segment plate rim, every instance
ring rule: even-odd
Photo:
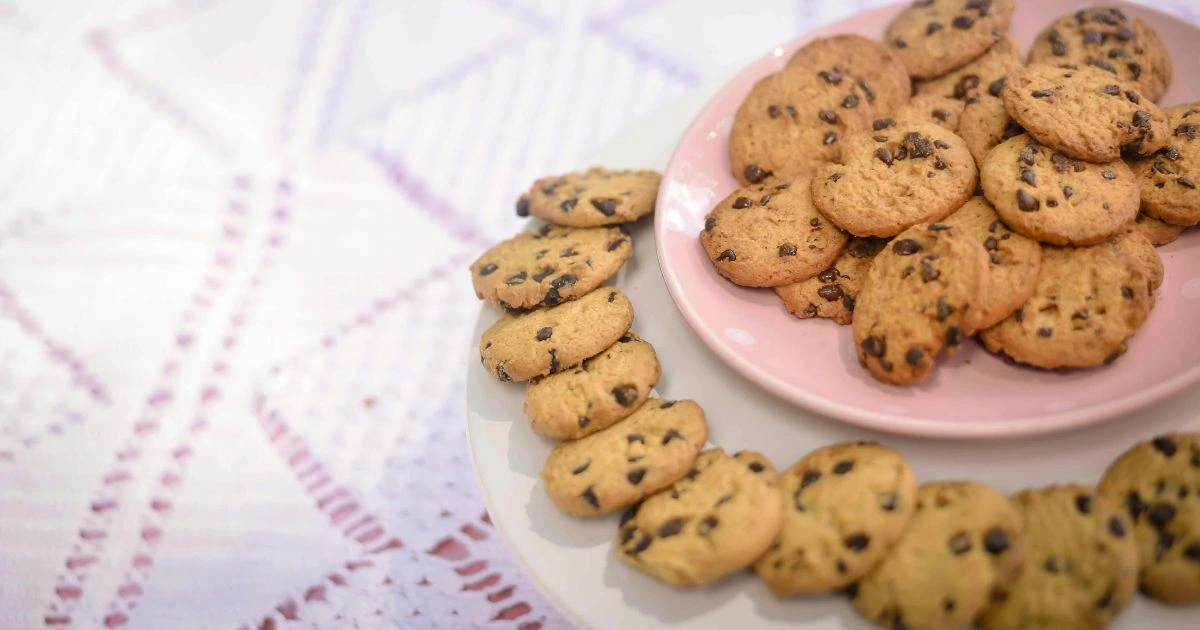
[[[756,364],[741,357],[730,342],[712,330],[685,296],[686,290],[667,262],[669,257],[664,253],[664,235],[669,229],[665,213],[657,210],[666,204],[667,187],[663,185],[658,194],[653,228],[656,257],[661,275],[676,308],[705,345],[743,376],[780,399],[839,421],[892,434],[950,440],[966,440],[983,438],[1016,439],[1075,430],[1088,425],[1107,422],[1175,395],[1189,386],[1200,382],[1200,364],[1129,396],[1065,411],[978,422],[955,424],[925,416],[903,415],[853,406],[828,399],[813,391],[796,389]],[[813,32],[865,14],[897,12],[908,3],[901,1],[867,9],[828,24],[821,25],[771,49],[731,74],[692,119],[672,151],[664,171],[664,179],[684,149],[684,138],[697,132],[701,121],[725,91],[756,66],[779,55],[776,50],[794,50],[801,41],[811,38]],[[1191,29],[1200,38],[1200,25],[1148,4],[1137,4],[1121,0],[1110,0],[1109,6],[1156,14],[1159,18],[1179,23]]]

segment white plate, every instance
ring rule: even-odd
[[[474,351],[466,362],[468,439],[479,483],[492,519],[525,572],[576,625],[599,628],[730,628],[871,629],[844,599],[831,596],[778,600],[753,576],[741,573],[708,588],[684,590],[664,585],[625,566],[610,552],[617,517],[583,520],[561,515],[544,495],[539,478],[540,467],[553,444],[532,433],[522,413],[524,386],[498,382],[481,368]],[[816,447],[843,440],[876,439],[903,452],[922,481],[966,477],[987,482],[1006,492],[1056,482],[1095,482],[1109,461],[1131,444],[1158,433],[1185,429],[1200,430],[1200,388],[1192,388],[1163,403],[1093,428],[1033,439],[946,442],[881,434],[828,419],[778,400],[730,369],[699,340],[674,307],[658,268],[649,220],[635,230],[635,254],[616,281],[636,307],[635,331],[656,346],[664,372],[658,390],[666,398],[697,400],[708,413],[711,441],[727,450],[758,449],[783,469]],[[631,128],[593,157],[593,163],[617,167],[663,168],[682,131],[724,81],[699,88]],[[1114,622],[1113,628],[1193,629],[1200,627],[1200,607],[1170,608],[1138,596]],[[483,307],[472,344],[498,314]]]

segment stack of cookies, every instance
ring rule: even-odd
[[[698,237],[719,274],[737,285],[774,289],[790,312],[802,319],[821,317],[851,325],[859,361],[882,383],[909,384],[924,380],[940,356],[977,335],[985,348],[1016,363],[1047,369],[1093,367],[1117,360],[1150,312],[1164,269],[1154,246],[1167,244],[1200,220],[1200,103],[1160,109],[1155,103],[1170,82],[1171,64],[1165,47],[1151,28],[1113,8],[1088,8],[1055,20],[1038,36],[1025,65],[1008,30],[1013,0],[917,0],[891,21],[882,44],[854,34],[818,39],[797,50],[784,69],[757,82],[738,110],[729,139],[732,173],[743,186],[715,205]]]

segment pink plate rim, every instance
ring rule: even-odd
[[[730,341],[712,329],[687,296],[687,292],[673,271],[663,245],[667,228],[666,212],[656,211],[654,222],[655,245],[660,271],[670,295],[680,313],[708,348],[745,377],[782,399],[829,417],[867,428],[895,434],[957,439],[1000,438],[1016,438],[1067,431],[1114,418],[1161,401],[1200,381],[1200,364],[1131,395],[1089,404],[1070,410],[994,420],[957,423],[925,417],[874,410],[838,402],[811,390],[796,388],[738,353]],[[704,131],[703,124],[726,91],[751,75],[757,77],[765,74],[762,70],[779,56],[775,51],[782,48],[785,56],[812,38],[834,34],[841,25],[867,17],[892,14],[908,3],[902,2],[873,8],[816,28],[769,52],[741,69],[726,82],[695,116],[673,151],[664,172],[664,184],[669,181],[688,137]],[[1102,3],[1079,1],[1079,8],[1100,4],[1126,9],[1135,14],[1149,14],[1189,27],[1200,39],[1200,26],[1148,5],[1134,4],[1120,0],[1111,0]],[[658,208],[665,207],[668,186],[664,185],[659,191]],[[1187,67],[1176,66],[1176,76]]]

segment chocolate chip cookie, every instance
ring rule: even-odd
[[[915,0],[910,6],[899,13],[888,26],[885,33],[885,41],[914,78],[931,79],[945,74],[968,63],[986,52],[998,39],[997,32],[1007,31],[1014,6],[1013,0]]]
[[[898,109],[893,117],[897,120],[903,120],[915,122],[931,122],[953,132],[958,126],[963,109],[963,101],[947,97],[927,94],[915,96],[904,106]],[[872,125],[879,124],[886,125],[887,119],[882,122],[877,118]]]
[[[1179,433],[1159,436],[1130,448],[1109,466],[1099,484],[1100,493],[1122,506],[1132,522],[1141,560],[1140,583],[1142,592],[1168,603],[1185,604],[1200,602],[1200,433]]]
[[[1161,258],[1154,245],[1142,234],[1130,227],[1123,232],[1109,239],[1110,244],[1115,245],[1117,249],[1130,257],[1141,269],[1147,279],[1151,304],[1154,302],[1154,294],[1164,280],[1164,268]]]
[[[987,155],[998,144],[1015,136],[1025,133],[1024,129],[1009,116],[1001,98],[987,94],[970,97],[966,100],[956,133],[963,139],[977,164],[982,166]]]
[[[507,316],[497,321],[484,332],[479,343],[481,360],[486,370],[500,380],[521,382],[572,368],[609,347],[628,331],[633,321],[633,306],[622,292],[614,288],[600,288],[576,300],[525,314]]]
[[[916,81],[914,87],[917,95],[933,95],[962,100],[985,93],[998,97],[1007,76],[1022,66],[1019,50],[1015,41],[1010,35],[1003,35],[984,53],[964,66],[942,76],[925,81]]]
[[[1123,231],[1136,217],[1139,199],[1136,181],[1129,167],[1121,159],[1099,165],[1077,160],[1041,144],[1027,135],[1021,135],[1010,139],[990,151],[981,168],[981,180],[984,193],[999,215],[1013,230],[1042,242],[1060,245],[1072,244],[1081,245],[1095,244]]]
[[[593,166],[585,171],[543,178],[535,181],[528,194],[528,212],[551,223],[576,227],[591,227],[617,224],[633,221],[653,212],[662,175],[650,170],[615,170]]]
[[[1128,19],[1120,9],[1109,7],[1092,7],[1055,20],[1040,33],[1029,52],[1028,62],[1058,65],[1086,65],[1100,69],[1120,81],[1134,85],[1142,95],[1156,102],[1165,91],[1172,75],[1172,65],[1166,47],[1154,31],[1139,19]]]
[[[1019,492],[1012,499],[1020,512],[1024,528],[1025,567],[1017,581],[1001,590],[979,618],[978,625],[985,630],[1000,630],[1034,628],[1104,628],[1133,596],[1137,577],[1137,551],[1127,518],[1121,514],[1118,504],[1096,494],[1093,487],[1081,485],[1066,485]]]
[[[917,485],[914,473],[899,453],[875,443],[860,442],[831,445],[810,453],[781,475],[785,514],[780,536],[755,564],[755,570],[778,596],[826,592],[842,588],[856,581],[880,562],[904,530],[915,509]]]
[[[944,219],[943,223],[962,229],[982,244],[988,255],[987,275],[987,295],[975,306],[980,312],[979,328],[987,328],[1006,318],[1019,306],[1024,303],[1032,296],[1041,266],[1041,248],[1037,242],[1013,232],[998,216],[986,199],[976,196],[952,214]]]
[[[778,476],[772,464],[757,452],[740,452],[730,456],[719,448],[703,452],[689,471],[672,486],[627,511],[621,518],[616,541],[616,553],[623,561],[652,576],[674,585],[703,585],[747,567],[767,549],[779,533],[783,518],[783,502],[778,487]]]
[[[633,253],[631,239],[616,228],[571,228],[544,226],[537,230],[523,233],[494,246],[477,259],[470,268],[475,291],[479,298],[510,312],[542,306],[552,306],[583,295],[595,289],[615,274]]]
[[[660,365],[653,346],[632,333],[627,333],[608,349],[584,361],[576,368],[531,381],[527,386],[524,407],[534,432],[547,438],[559,440],[577,439],[606,428],[629,416],[641,407],[660,378]]]
[[[818,210],[844,230],[858,236],[894,236],[910,226],[943,218],[963,204],[973,194],[977,179],[976,166],[962,139],[945,129],[934,124],[884,120],[875,122],[877,129],[853,135],[846,140],[840,162],[822,165],[814,172],[812,183],[813,200]]]
[[[704,227],[699,236],[702,245],[720,274],[735,284],[752,287],[769,287],[796,282],[812,277],[833,262],[841,252],[848,237],[817,211],[813,204],[808,179],[801,179],[791,183],[747,186],[734,191],[717,205],[705,218]]]
[[[1059,67],[1043,64],[1032,64],[1010,75],[1004,86],[1002,96],[1008,113],[1041,143],[1074,158],[1100,163],[1115,161],[1124,152],[1130,155],[1147,155],[1156,151],[1167,142],[1168,129],[1166,116],[1152,101],[1104,71],[1088,66]]]
[[[859,361],[877,380],[892,384],[907,384],[924,380],[942,349],[955,349],[979,328],[982,312],[979,306],[988,294],[988,256],[983,246],[966,230],[939,223],[914,226],[901,234],[875,258],[857,300],[852,326]]]
[[[842,253],[832,265],[812,278],[796,283],[775,287],[775,291],[789,312],[801,319],[819,317],[831,319],[841,325],[851,324],[856,299],[874,258],[887,244],[886,239],[851,237]]]
[[[861,614],[887,628],[919,628],[923,630],[954,630],[967,627],[987,603],[994,589],[1010,584],[1020,570],[1024,549],[1021,519],[1014,505],[996,490],[980,483],[965,481],[927,483],[918,490],[916,511],[899,541],[879,565],[850,590],[853,603]]]
[[[981,332],[980,339],[990,351],[1003,354],[1020,363],[1048,369],[1093,367],[1111,362],[1124,353],[1127,341],[1143,323],[1150,308],[1148,280],[1140,265],[1110,243],[1078,248],[1043,247],[1042,269],[1033,296],[998,325]]]
[[[1140,186],[1143,212],[1154,218],[1179,226],[1190,226],[1200,223],[1200,190],[1196,189],[1200,181],[1200,102],[1185,104],[1164,109],[1171,132],[1167,144],[1150,157],[1132,164]]]
[[[857,85],[876,116],[885,116],[895,111],[909,100],[911,90],[909,76],[904,66],[883,44],[862,36],[854,34],[842,34],[829,37],[818,38],[799,48],[788,61],[788,66],[799,66],[826,72],[830,78],[844,77]]]
[[[692,466],[707,440],[707,427],[703,410],[693,401],[668,401],[651,398],[636,412],[620,423],[580,439],[561,443],[552,450],[543,467],[541,475],[547,494],[561,511],[578,516],[590,516],[608,513],[627,507],[667,486],[684,476]]]
[[[743,185],[766,183],[787,183],[810,173],[817,165],[840,156],[844,139],[849,133],[867,128],[872,117],[871,108],[862,90],[851,80],[828,70],[794,66],[763,78],[752,88],[736,114],[730,136],[730,154],[732,173]]]
[[[1177,240],[1184,230],[1184,226],[1173,225],[1139,212],[1131,229],[1142,234],[1156,247],[1165,245]]]

